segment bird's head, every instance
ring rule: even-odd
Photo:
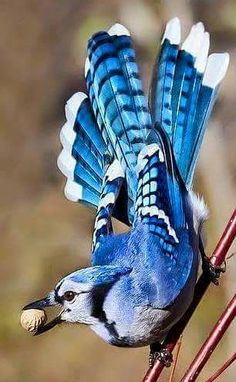
[[[91,325],[95,323],[97,319],[93,312],[96,310],[96,304],[99,299],[98,295],[106,294],[113,284],[122,276],[130,272],[130,268],[122,268],[114,266],[94,266],[96,267],[87,268],[79,270],[63,278],[48,295],[44,298],[31,303],[25,306],[22,310],[35,309],[41,309],[45,310],[47,307],[58,306],[62,309],[59,315],[51,321],[46,323],[47,324],[38,327],[34,334],[37,335],[45,332],[57,325],[64,322],[73,323],[81,323]]]

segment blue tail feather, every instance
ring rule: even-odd
[[[112,37],[108,33],[100,32],[92,37],[88,45],[88,55],[90,62],[90,71],[96,100],[107,131],[116,150],[122,156],[118,158],[131,168],[136,162],[136,156],[140,150],[140,148],[144,141],[144,131],[140,128],[137,116],[141,109],[136,106],[137,102],[130,91],[130,86],[134,86],[131,77],[137,77],[137,70],[130,72],[131,66],[131,61],[124,75],[124,60],[119,60],[127,53],[123,53],[121,47],[117,53],[118,39],[122,37]],[[128,77],[129,81],[126,79],[128,69]]]
[[[129,199],[134,200],[134,197],[137,184],[137,178],[135,172],[135,168],[138,154],[145,143],[145,139],[147,132],[151,125],[151,118],[140,80],[134,52],[128,31],[123,27],[119,25],[115,25],[107,32],[100,32],[96,34],[89,40],[87,66],[86,81],[90,99],[95,113],[98,117],[100,127],[105,131],[105,135],[113,153],[114,157],[120,161],[126,171]]]
[[[184,181],[187,187],[191,187],[192,180],[207,122],[210,116],[219,85],[225,74],[227,69],[229,59],[227,54],[222,54],[214,55],[213,60],[210,55],[207,61],[209,45],[209,34],[204,31],[203,23],[199,23],[193,26],[187,38],[183,44],[181,50],[177,49],[180,41],[180,27],[178,19],[173,19],[168,23],[163,40],[158,65],[155,69],[151,91],[151,99],[153,120],[158,123],[167,135],[172,146],[177,166]]]
[[[192,175],[194,171],[187,167],[185,163],[185,158],[190,158],[191,154],[194,148],[194,137],[196,137],[196,132],[199,124],[193,123],[197,117],[197,112],[199,115],[198,105],[197,107],[198,101],[198,97],[199,99],[203,98],[198,96],[201,88],[202,74],[197,71],[192,85],[192,93],[189,98],[188,105],[189,103],[188,110],[188,117],[186,123],[186,130],[184,138],[181,142],[181,144],[178,157],[178,161],[179,165],[182,170],[182,177],[186,180],[186,184],[191,184],[192,180],[189,178],[190,174]],[[193,160],[189,159],[189,164]],[[195,150],[197,154],[199,150]],[[180,162],[183,161],[183,164]]]
[[[78,111],[74,127],[77,137],[81,137],[84,141],[85,145],[97,156],[100,163],[101,163],[104,153],[106,149],[106,144],[102,138],[95,119],[91,109],[90,103],[88,98],[86,98],[81,105]]]
[[[198,153],[200,149],[201,145],[209,118],[211,114],[216,98],[217,94],[217,90],[206,86],[201,86],[197,106],[198,114],[194,120],[193,129],[197,130],[197,134],[193,135],[191,147],[189,147],[189,152],[186,153],[189,155],[189,167],[186,167],[187,182],[191,184],[194,171],[198,157]]]
[[[118,24],[116,24],[107,32],[112,36],[114,45],[116,49],[118,57],[120,62],[121,68],[126,79],[129,91],[135,112],[140,125],[145,132],[145,130],[149,131],[151,127],[151,119],[146,97],[143,90],[142,82],[139,75],[138,65],[137,65],[135,52],[132,43],[130,36],[128,31],[123,27]],[[118,34],[121,26],[125,34],[121,35]]]
[[[87,57],[86,64],[87,66],[85,76],[88,92],[90,101],[93,111],[95,118],[100,129],[100,132],[103,138],[107,148],[107,150],[110,154],[114,155],[115,150],[111,140],[105,127],[105,125],[100,112],[96,99],[93,86],[93,82],[91,78],[90,65],[89,59]]]
[[[169,212],[160,195],[144,195],[147,188],[145,184],[138,185],[137,164],[139,153],[147,146],[154,144],[158,146],[159,154],[164,156],[164,162],[160,161],[160,156],[150,154],[150,162],[158,171],[158,178],[165,181],[169,196],[168,203],[174,208],[169,224],[165,216],[166,227],[171,231],[171,224],[175,227],[180,223],[183,208],[178,197],[180,186],[184,191],[191,186],[192,180],[207,122],[213,107],[219,86],[226,72],[228,64],[228,54],[211,55],[208,59],[209,37],[201,23],[196,24],[180,48],[180,24],[178,18],[168,22],[162,42],[160,54],[155,66],[150,96],[151,114],[144,94],[133,47],[129,32],[123,26],[116,24],[106,32],[100,32],[91,37],[88,44],[88,55],[85,67],[85,73],[88,97],[82,93],[78,93],[69,100],[66,107],[66,115],[67,121],[61,132],[61,139],[63,150],[58,160],[58,165],[68,179],[64,192],[69,199],[97,207],[101,198],[103,180],[107,166],[117,159],[124,172],[124,180],[112,213],[121,220],[132,224],[135,216],[135,200],[140,202],[145,213],[147,207],[158,214],[165,212],[169,216]],[[148,168],[142,179],[150,189],[156,181],[154,172]],[[148,213],[148,223],[152,229],[161,233],[163,227],[159,226],[163,219],[156,219]],[[122,213],[117,215],[117,206],[122,207]],[[163,177],[162,171],[166,172],[166,167],[168,173]],[[156,185],[156,192],[160,185]]]
[[[165,39],[162,46],[159,57],[154,67],[153,80],[153,84],[151,90],[151,103],[152,113],[154,121],[159,122],[168,135],[171,135],[172,131],[172,114],[171,95],[174,79],[175,68],[178,52],[178,45],[171,44],[169,40]]]

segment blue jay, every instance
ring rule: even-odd
[[[207,208],[204,201],[192,191],[192,180],[207,123],[213,107],[220,84],[227,71],[229,57],[227,53],[208,55],[209,45],[209,36],[202,23],[195,24],[182,45],[180,22],[177,17],[168,22],[162,40],[159,54],[154,67],[149,100],[145,96],[139,74],[129,30],[117,23],[107,31],[94,34],[88,42],[88,54],[85,64],[85,75],[88,95],[78,92],[71,97],[65,106],[66,122],[61,131],[60,136],[63,149],[58,159],[58,166],[67,179],[64,193],[69,200],[93,207],[97,209],[93,237],[91,267],[78,270],[63,278],[47,296],[24,307],[42,309],[58,304],[62,309],[60,314],[50,322],[38,328],[35,334],[40,334],[62,322],[86,324],[104,340],[110,344],[123,347],[138,347],[161,343],[170,329],[182,316],[192,301],[200,261],[201,233],[202,224],[207,217]],[[112,216],[131,227],[128,232],[120,234],[113,233]]]

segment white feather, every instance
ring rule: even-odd
[[[148,215],[153,216],[157,216],[158,218],[163,220],[167,225],[167,227],[169,235],[173,237],[176,243],[180,242],[179,241],[176,235],[176,234],[175,230],[171,227],[170,223],[169,218],[165,213],[163,210],[157,208],[159,207],[156,206],[147,206],[140,209],[140,212],[142,216]]]
[[[197,56],[199,51],[201,47],[202,42],[204,37],[204,25],[200,22],[196,24],[192,26],[192,27],[189,34],[183,43],[181,49],[184,50],[195,57]]]
[[[68,151],[70,152],[76,137],[76,133],[68,122],[66,122],[63,126],[60,132],[60,140],[63,147],[64,148]]]
[[[177,45],[180,43],[181,39],[181,27],[179,18],[176,17],[172,19],[167,23],[161,44],[162,42],[162,45],[165,39],[169,40],[171,44]]]
[[[114,204],[115,202],[115,197],[114,193],[111,192],[107,194],[100,200],[99,207],[97,208],[106,207],[110,204]]]
[[[64,149],[63,149],[60,154],[58,158],[57,163],[58,167],[63,174],[68,178],[73,179],[74,175],[74,170],[76,165],[76,161],[69,152]]]
[[[117,178],[122,177],[123,179],[124,175],[124,172],[121,166],[119,161],[116,159],[115,159],[110,166],[109,166],[105,176],[111,181]]]
[[[79,93],[75,93],[67,102],[65,106],[65,114],[68,122],[73,126],[74,126],[75,121],[77,114],[79,108],[84,99],[87,98],[87,95],[81,92],[77,92]]]
[[[196,232],[198,232],[199,228],[203,223],[203,222],[207,220],[209,213],[209,211],[206,204],[205,205],[204,199],[197,194],[190,190],[189,193],[190,197],[190,201],[192,206],[194,221],[194,227]]]
[[[229,63],[229,54],[227,53],[214,53],[216,54],[211,54],[208,58],[207,64],[203,79],[203,85],[213,88],[217,87],[223,79],[227,71]]]
[[[147,157],[151,157],[155,152],[158,152],[160,162],[164,162],[164,156],[162,151],[158,144],[154,143],[144,147],[140,152],[138,156],[137,165],[136,169],[138,174],[142,171],[148,162]]]
[[[103,226],[107,224],[107,220],[104,218],[100,219],[95,223],[95,229],[98,230]]]
[[[121,36],[124,35],[130,36],[130,33],[127,28],[122,25],[122,24],[117,23],[115,24],[108,30],[108,34],[112,36],[113,35]]]
[[[82,199],[83,187],[70,179],[68,179],[65,186],[64,191],[64,193],[66,197],[68,200],[76,202]]]

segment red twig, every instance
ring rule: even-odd
[[[236,315],[236,293],[217,322],[210,333],[207,339],[197,354],[184,376],[181,380],[181,382],[189,382],[195,381],[199,374],[202,369],[212,354],[214,350],[220,341],[224,334]]]
[[[212,382],[216,380],[235,360],[236,362],[236,352],[229,358],[231,359],[227,360],[215,373],[205,382]]]
[[[197,284],[195,289],[195,293],[193,301],[189,308],[180,321],[171,329],[164,342],[164,347],[172,352],[180,336],[187,325],[194,312],[206,291],[211,282],[208,277],[204,274],[202,274]],[[219,241],[210,259],[211,263],[216,266],[220,266],[225,260],[227,252],[229,249],[236,235],[236,211],[235,209]],[[160,375],[164,367],[164,365],[161,361],[157,360],[154,365],[153,368],[149,369],[144,377],[143,382],[155,382]]]

